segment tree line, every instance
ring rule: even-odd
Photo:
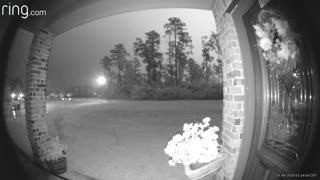
[[[145,33],[145,37],[137,37],[133,44],[134,54],[131,58],[124,45],[120,43],[115,45],[110,51],[108,55],[102,58],[99,62],[103,67],[105,74],[108,79],[108,88],[105,88],[104,95],[109,98],[155,99],[218,99],[222,98],[222,62],[220,58],[221,51],[217,34],[212,32],[209,36],[202,36],[202,55],[203,59],[202,64],[198,64],[191,56],[193,48],[192,39],[187,30],[186,24],[177,17],[172,17],[163,25],[167,48],[165,53],[160,52],[161,36],[157,31],[153,30]],[[205,96],[202,91],[206,91]],[[145,67],[143,71],[142,65]]]

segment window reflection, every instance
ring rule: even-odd
[[[311,101],[310,100],[311,95],[308,90],[309,88],[306,79],[302,64],[298,64],[296,68],[291,72],[279,74],[266,66],[266,68],[268,75],[269,99],[269,110],[265,140],[266,144],[276,150],[280,154],[293,159],[298,160],[301,152],[299,148],[304,136],[307,122],[308,108]]]

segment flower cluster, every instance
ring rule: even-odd
[[[262,50],[264,58],[270,62],[270,63],[279,64],[283,62],[291,61],[294,63],[298,50],[297,46],[295,42],[295,37],[289,26],[288,21],[283,18],[280,14],[274,11],[268,10],[262,10],[259,15],[258,22],[257,24],[253,25],[254,29],[255,29],[255,33],[258,39],[258,45]]]
[[[41,158],[39,158],[43,161],[51,161],[60,159],[62,157],[66,157],[66,145],[60,144],[59,141],[59,137],[57,136],[54,138],[49,138],[48,143],[47,141],[47,146],[46,150],[47,150],[44,155],[43,154]]]
[[[167,146],[163,151],[170,157],[169,164],[171,166],[175,166],[176,163],[181,163],[185,165],[189,165],[196,162],[203,163],[207,163],[219,157],[220,157],[219,150],[220,146],[217,141],[218,137],[219,136],[215,133],[220,130],[217,126],[209,127],[210,117],[203,118],[203,123],[196,123],[184,124],[183,129],[183,134],[177,134],[168,142]]]

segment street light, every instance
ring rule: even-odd
[[[97,91],[98,91],[96,95],[98,99],[99,98],[100,98],[103,92],[103,88],[106,83],[106,78],[103,76],[99,76],[96,80],[97,84],[101,87],[98,87]]]
[[[99,76],[96,81],[98,84],[98,85],[102,85],[101,86],[106,84],[106,78],[103,76]]]

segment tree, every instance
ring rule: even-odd
[[[101,59],[99,63],[102,64],[103,67],[105,72],[105,75],[109,76],[111,72],[111,69],[113,66],[114,65],[112,59],[108,56],[106,56],[102,59]]]
[[[112,64],[116,67],[117,67],[118,73],[118,82],[120,86],[122,85],[122,81],[123,77],[124,69],[127,62],[127,56],[129,56],[129,52],[128,54],[123,44],[116,44],[114,48],[115,49],[110,50],[111,55],[110,56],[112,60]]]
[[[170,47],[170,35],[169,38],[169,42],[168,46],[169,44],[168,51],[164,54],[167,54],[168,58],[168,62],[164,68],[165,69],[167,70],[164,72],[168,73],[166,75],[166,79],[167,85],[173,85],[174,83],[175,70],[173,69],[175,69],[174,66],[175,68],[173,61],[173,49],[171,45]]]
[[[17,77],[11,80],[9,80],[9,84],[11,92],[12,90],[13,92],[15,88],[18,87],[23,91],[24,85],[23,81],[19,78]]]
[[[138,58],[136,57],[134,57],[132,61],[133,68],[134,68],[136,76],[137,75],[141,75],[141,70],[140,72],[141,64]]]
[[[148,76],[148,81],[150,85],[151,81],[156,82],[157,82],[157,78],[158,70],[157,71],[158,67],[160,72],[161,64],[162,54],[163,53],[159,52],[160,46],[160,34],[153,30],[146,33],[145,32],[146,38],[145,42],[140,38],[136,38],[136,42],[134,44],[134,50],[135,54],[142,58],[143,58],[143,62],[147,64],[146,69]]]
[[[174,85],[175,81],[174,74],[174,65],[170,59],[168,59],[168,63],[166,64],[164,64],[163,69],[163,74],[164,74],[163,76],[165,80],[165,84],[168,86],[170,86]]]
[[[219,83],[222,84],[223,73],[222,68],[223,68],[223,64],[221,59],[217,59],[217,64],[214,64],[214,72],[217,76],[218,80]]]
[[[210,66],[211,66],[210,64],[213,60],[214,56],[213,58],[210,54],[210,47],[208,46],[208,42],[206,42],[205,38],[203,38],[202,43],[202,55],[203,59],[202,68],[204,69],[206,82],[208,83],[209,78],[211,74],[210,72],[211,68]]]
[[[222,80],[222,60],[220,59],[221,51],[218,34],[216,34],[212,32],[209,38],[207,36],[203,36],[202,39],[202,55],[204,59],[203,66],[207,83],[210,76],[213,71],[218,77],[219,82],[221,77]],[[216,64],[213,65],[213,67],[212,69],[210,64],[214,59],[216,56]],[[209,53],[213,53],[216,55],[214,56]]]
[[[187,69],[187,78],[186,78],[188,83],[191,83],[200,82],[202,78],[202,73],[200,65],[196,63],[194,59],[193,58],[189,58],[187,62],[187,66],[186,71]]]
[[[135,57],[130,61],[128,61],[125,65],[124,76],[124,80],[125,84],[129,86],[130,87],[134,86],[132,85],[140,84],[141,80],[141,76],[140,69],[141,65],[139,59]]]
[[[176,85],[178,85],[185,68],[187,57],[191,52],[192,54],[192,42],[191,37],[190,37],[188,32],[186,32],[186,24],[176,17],[172,17],[168,19],[169,23],[168,21],[164,26],[165,30],[165,34],[168,38],[169,42],[168,41],[169,47],[168,52],[169,60],[170,62],[173,58],[174,60],[174,72]]]
[[[222,54],[220,45],[219,36],[213,32],[212,32],[209,39],[208,45],[215,53],[217,55],[216,62],[214,65],[214,72],[217,76],[218,78],[218,82],[222,84],[223,73],[222,69],[223,67],[223,63],[221,59],[221,54]]]

